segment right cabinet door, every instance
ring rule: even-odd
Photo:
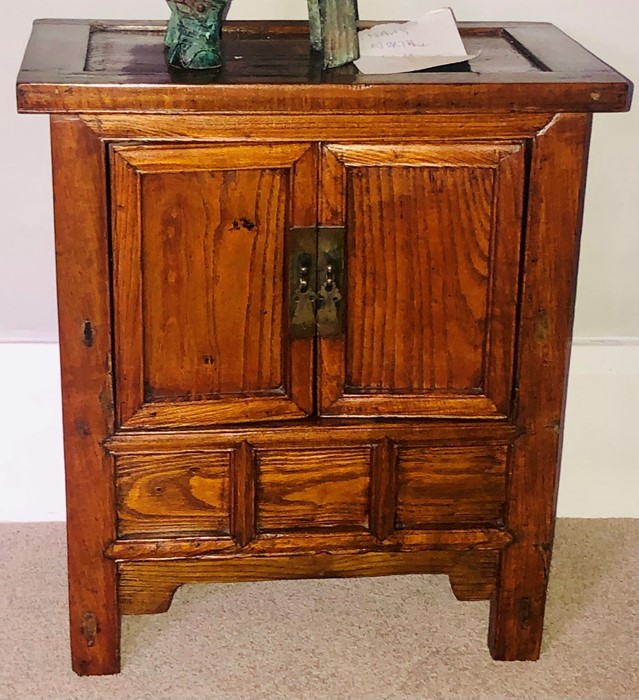
[[[523,143],[459,143],[445,144],[354,145],[326,144],[322,150],[320,226],[345,228],[341,288],[343,334],[332,333],[319,339],[318,405],[321,415],[489,418],[506,418],[510,410],[520,268],[520,249],[524,206],[525,148]]]

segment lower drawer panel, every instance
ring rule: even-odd
[[[411,529],[443,524],[483,523],[494,524],[503,520],[506,495],[506,471],[508,447],[503,445],[483,445],[479,446],[415,447],[408,446],[400,448],[397,465],[398,493],[396,516],[396,527]]]
[[[273,429],[262,434],[236,435],[223,442],[215,435],[206,441],[194,435],[192,445],[175,437],[157,439],[155,450],[142,451],[136,444],[131,451],[115,453],[117,486],[118,536],[120,540],[170,540],[175,538],[220,540],[219,546],[244,548],[257,538],[267,544],[270,535],[298,537],[301,552],[313,532],[336,541],[346,533],[359,533],[381,542],[393,542],[393,532],[408,534],[412,531],[475,528],[502,528],[506,498],[506,475],[510,440],[483,442],[447,438],[439,443],[405,433],[400,435],[349,435],[349,440],[332,440],[329,431],[309,434],[307,440],[291,440],[287,433]]]
[[[371,447],[356,447],[262,450],[258,451],[257,531],[273,531],[322,527],[365,528],[368,524],[370,470],[371,466]]]
[[[147,455],[126,455],[117,459],[118,532],[120,537],[138,538],[164,536],[228,535],[230,526],[230,479],[232,450],[222,450],[203,454],[194,453]]]

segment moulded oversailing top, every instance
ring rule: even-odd
[[[216,72],[191,73],[167,70],[163,39],[166,23],[145,21],[41,20],[36,21],[17,82],[18,107],[21,112],[65,113],[110,112],[170,112],[388,113],[541,111],[600,112],[629,110],[633,84],[550,23],[461,23],[460,30],[469,54],[480,53],[467,65],[416,73],[386,76],[361,75],[353,65],[322,71],[321,58],[310,51],[307,22],[230,22],[225,25],[223,43],[224,67]]]

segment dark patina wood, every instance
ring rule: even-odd
[[[478,113],[501,111],[588,112],[622,111],[629,106],[630,83],[552,25],[509,23],[498,26],[461,23],[461,30],[470,50],[481,49],[482,55],[471,64],[471,73],[431,72],[397,76],[360,76],[353,65],[325,72],[309,53],[308,23],[242,22],[225,24],[224,67],[217,78],[204,84],[189,84],[168,74],[166,67],[163,44],[164,22],[124,23],[82,20],[46,20],[36,24],[18,80],[18,106],[25,112],[243,112],[272,112],[376,114],[391,113],[411,114],[436,111]],[[127,89],[105,89],[104,85],[121,86]],[[367,88],[353,91],[353,85]]]
[[[481,50],[467,72],[427,72],[403,76],[361,77],[352,66],[326,72],[310,49],[307,23],[229,23],[223,36],[224,69],[190,85],[167,72],[163,47],[164,24],[49,20],[36,23],[18,82],[20,111],[53,113],[52,126],[67,485],[72,666],[81,675],[119,671],[119,616],[166,611],[179,585],[204,582],[413,573],[446,573],[456,596],[464,600],[491,599],[490,649],[496,659],[538,658],[554,526],[558,471],[591,111],[624,111],[630,104],[631,83],[555,28],[546,24],[461,25],[469,51]],[[310,304],[310,323],[293,323],[301,293]]]

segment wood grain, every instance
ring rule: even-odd
[[[540,44],[537,36],[523,37],[521,51],[508,40],[495,42],[505,28],[508,32],[522,25],[513,23],[468,29],[467,35],[477,37],[484,59],[476,72],[454,73],[439,71],[396,76],[361,76],[350,66],[323,73],[320,63],[309,55],[308,28],[298,23],[245,23],[238,29],[229,26],[224,43],[225,67],[210,85],[176,79],[166,71],[162,45],[165,24],[131,23],[109,24],[87,20],[83,24],[99,31],[122,32],[122,39],[106,70],[85,71],[85,62],[72,66],[50,64],[50,53],[38,47],[64,41],[78,30],[78,22],[40,23],[35,27],[26,66],[18,78],[18,104],[21,111],[186,113],[221,112],[289,112],[301,114],[361,113],[412,114],[427,111],[474,113],[557,111],[621,111],[629,109],[630,82],[600,61],[593,65],[588,52],[553,26],[543,24],[542,60],[535,62],[534,55]],[[531,66],[552,65],[553,71],[513,69],[513,55],[532,57]],[[486,67],[485,55],[497,48],[495,59]],[[481,46],[481,37],[489,38],[485,46]]]
[[[408,528],[430,527],[434,524],[474,523],[497,524],[503,521],[506,496],[506,464],[508,447],[490,445],[479,447],[424,447],[403,446],[398,452],[398,485],[397,526]]]
[[[517,406],[515,418],[527,431],[514,447],[509,467],[509,479],[505,523],[515,533],[516,543],[503,554],[497,592],[491,610],[490,647],[494,658],[506,660],[535,660],[540,654],[547,586],[553,541],[568,365],[574,309],[576,277],[591,119],[590,115],[559,115],[552,126],[539,135],[533,145],[527,231],[518,347]]]
[[[384,144],[330,144],[328,148],[346,168],[364,168],[368,167],[391,168],[412,167],[423,168],[456,168],[471,169],[482,168],[495,169],[506,155],[518,153],[521,148],[520,144],[488,143],[442,143],[412,144],[408,147],[402,143],[392,144],[386,139]],[[435,192],[439,193],[439,188],[435,188]],[[481,201],[481,192],[477,196]]]
[[[258,89],[248,84],[221,85],[215,92],[202,85],[170,84],[164,81],[147,82],[151,76],[141,74],[122,82],[130,88],[125,91],[105,91],[103,86],[93,84],[85,75],[59,76],[45,71],[23,75],[16,89],[20,113],[108,113],[113,111],[163,113],[169,108],[174,113],[195,112],[251,112],[290,111],[296,113],[322,114],[345,113],[374,115],[379,111],[394,114],[417,113],[425,109],[447,113],[491,113],[512,110],[532,111],[625,112],[630,108],[630,82],[615,72],[592,76],[580,74],[533,73],[529,79],[522,73],[502,74],[503,83],[495,88],[494,75],[455,74],[452,92],[449,74],[430,73],[435,78],[426,83],[402,76],[403,83],[390,80],[375,84],[354,82],[356,86],[365,85],[367,89],[352,92],[353,82],[322,84],[319,89],[296,84],[270,85],[264,84]]]
[[[370,478],[371,447],[348,448],[344,447],[334,448],[318,447],[311,449],[267,449],[258,451],[257,526],[259,531],[272,531],[321,527],[335,527],[348,528],[368,526],[368,498]]]
[[[493,558],[474,555],[459,561],[449,570],[449,580],[454,596],[461,601],[471,601],[490,600],[494,595],[496,586],[494,577]]]
[[[284,448],[288,446],[298,448],[326,445],[343,446],[356,446],[379,443],[386,438],[394,442],[416,443],[420,445],[451,446],[490,444],[511,444],[522,434],[521,428],[509,422],[456,420],[406,421],[375,421],[316,419],[286,423],[236,426],[222,426],[213,430],[183,430],[120,432],[105,441],[105,447],[114,454],[163,453],[211,450],[247,441],[255,448]]]
[[[288,185],[285,172],[281,170],[221,171],[148,174],[142,178],[142,264],[144,309],[146,402],[215,397],[230,394],[272,393],[284,385],[282,334],[284,247]]]
[[[282,390],[278,390],[273,395],[229,396],[205,400],[152,402],[142,406],[127,423],[121,426],[124,431],[133,430],[197,428],[226,424],[253,423],[263,421],[285,421],[304,418],[307,414],[299,406],[287,398]]]
[[[316,226],[317,218],[318,178],[318,146],[312,145],[294,162],[292,176],[293,194],[289,204],[288,216],[291,223],[291,229],[300,228],[312,228]],[[315,413],[315,401],[316,347],[314,338],[291,338],[290,333],[285,333],[289,349],[288,356],[288,389],[292,401],[304,414],[311,415]],[[287,270],[284,276],[284,289],[290,289],[291,283],[289,276],[290,270],[287,265]],[[283,327],[288,328],[289,323],[288,316],[283,322]],[[283,309],[286,315],[288,305],[284,304]]]
[[[240,547],[246,546],[255,536],[256,528],[255,524],[256,478],[256,460],[255,451],[249,443],[244,441],[234,450],[233,459],[231,530],[235,540]]]
[[[364,531],[335,531],[331,529],[322,529],[311,532],[292,532],[260,533],[245,547],[224,537],[206,537],[171,539],[117,540],[107,548],[107,555],[117,561],[179,560],[206,557],[222,559],[271,555],[326,553],[356,554],[368,551],[385,551],[462,550],[502,550],[513,542],[512,534],[502,528],[488,527],[454,527],[429,530],[401,530],[387,536],[384,541]]]
[[[121,538],[141,538],[157,536],[176,537],[199,535],[229,535],[230,501],[230,479],[231,451],[219,451],[202,454],[180,453],[172,455],[128,455],[117,460],[118,533]]]
[[[347,114],[315,115],[311,121],[306,114],[216,114],[214,119],[202,114],[184,114],[176,115],[156,114],[115,113],[111,114],[83,114],[82,118],[99,136],[110,139],[133,138],[155,141],[168,139],[191,142],[199,140],[236,141],[242,143],[261,142],[270,139],[280,142],[315,141],[321,133],[321,139],[329,142],[368,141],[393,140],[423,142],[426,133],[430,141],[472,141],[476,139],[494,139],[514,140],[533,137],[550,122],[554,115],[541,113],[515,114],[456,115],[452,114],[404,114],[400,120],[396,115],[377,114],[372,117],[366,114]]]
[[[494,144],[410,145],[329,145],[324,148],[320,219],[327,225],[347,225],[346,291],[347,295],[347,337],[319,340],[321,411],[326,415],[432,415],[505,416],[509,413],[518,282],[519,241],[522,227],[524,151],[520,144]]]
[[[144,327],[141,271],[142,265],[141,202],[140,179],[132,166],[111,149],[110,156],[111,188],[111,222],[113,294],[113,313],[115,381],[117,409],[116,414],[118,425],[124,424],[134,416],[144,402]]]
[[[345,378],[347,391],[398,393],[407,394],[443,389],[465,393],[482,393],[486,318],[490,268],[490,249],[494,172],[471,167],[443,168],[390,166],[370,168],[365,162],[348,173],[348,198],[352,203],[349,219],[348,289],[351,306],[349,310]],[[367,203],[371,201],[379,203],[373,210]]]
[[[115,481],[113,460],[100,444],[114,429],[113,383],[111,349],[111,325],[105,155],[101,142],[78,118],[60,117],[51,120],[59,318],[62,382],[64,443],[66,474],[70,625],[73,670],[80,675],[116,674],[120,668],[120,622],[115,565],[104,557],[104,550],[116,536],[115,515],[113,511]]]
[[[336,578],[359,576],[373,576],[424,573],[451,574],[455,594],[462,599],[486,599],[493,594],[498,555],[494,552],[429,551],[416,553],[386,552],[371,552],[354,556],[318,553],[310,556],[283,556],[271,558],[251,558],[222,561],[205,560],[186,562],[135,562],[118,564],[119,588],[123,614],[150,614],[168,610],[175,591],[180,585],[200,583],[252,581],[277,579]]]
[[[313,409],[309,376],[312,371],[312,341],[289,343],[283,333],[285,314],[285,233],[291,222],[304,224],[314,210],[314,155],[306,144],[240,147],[236,164],[234,146],[118,146],[113,149],[114,268],[116,347],[119,407],[121,424],[132,427],[203,425],[261,419],[301,417]]]
[[[395,525],[397,501],[397,469],[398,449],[396,444],[387,438],[374,447],[371,477],[370,500],[370,530],[381,542],[387,539],[395,532]]]
[[[234,173],[246,170],[259,172],[267,168],[271,171],[288,169],[308,151],[308,145],[304,144],[234,144],[232,148],[223,145],[199,144],[188,143],[179,145],[165,144],[140,146],[139,144],[116,146],[115,151],[138,172],[147,174],[172,173],[176,174],[221,171]],[[238,205],[231,198],[228,206]],[[222,192],[221,195],[231,195],[233,192]],[[219,214],[223,216],[228,213],[223,210]],[[227,202],[223,200],[225,207]]]

